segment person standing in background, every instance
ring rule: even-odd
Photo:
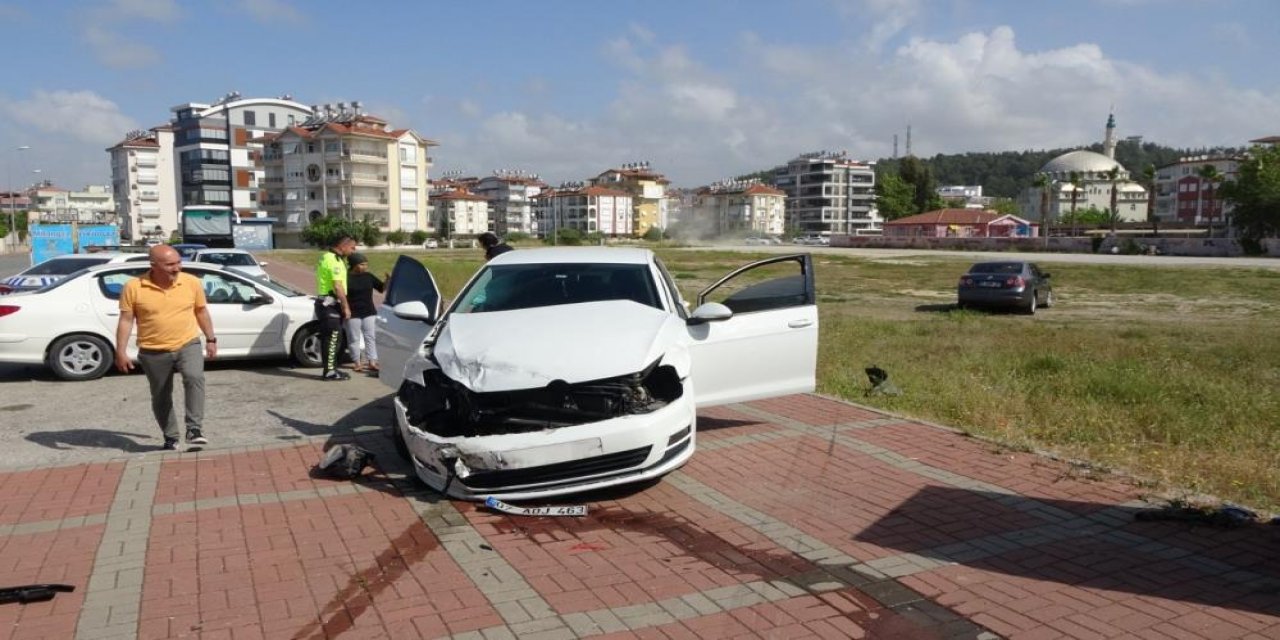
[[[124,374],[134,368],[127,352],[128,342],[136,320],[137,326],[138,363],[146,375],[150,388],[153,414],[164,435],[163,450],[176,450],[181,435],[173,408],[173,380],[175,373],[182,374],[185,406],[184,418],[187,442],[193,449],[208,444],[202,431],[204,412],[204,358],[214,359],[217,353],[217,342],[201,281],[191,274],[182,273],[180,254],[169,245],[158,245],[149,250],[151,270],[125,283],[119,299],[119,318],[116,331],[115,366]],[[200,339],[202,332],[207,342],[202,353]]]
[[[511,246],[499,239],[497,235],[492,232],[485,232],[480,235],[478,239],[480,244],[484,249],[486,261],[502,254],[513,250]]]
[[[347,294],[347,256],[354,252],[356,244],[351,236],[343,234],[338,236],[317,263],[316,272],[317,297],[315,304],[315,314],[322,331],[321,358],[323,365],[321,379],[328,381],[348,380],[351,376],[337,369],[339,346],[344,320],[352,315]]]
[[[379,370],[376,346],[376,316],[377,312],[373,299],[373,291],[385,292],[385,282],[369,272],[368,258],[359,252],[352,252],[348,257],[349,270],[347,295],[350,306],[351,314],[346,321],[348,346],[354,366],[353,370],[358,372],[365,371],[365,362],[369,370],[375,372]]]

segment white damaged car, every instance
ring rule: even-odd
[[[419,261],[403,256],[396,263],[378,320],[380,379],[394,390],[396,447],[411,460],[419,477],[429,486],[454,498],[515,500],[555,496],[657,478],[685,464],[695,449],[697,408],[814,390],[818,327],[812,260],[808,254],[781,256],[745,265],[701,292],[692,313],[660,260],[649,250],[612,248],[559,248],[510,251],[489,261],[469,281],[446,311],[434,278]]]

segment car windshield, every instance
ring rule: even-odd
[[[970,268],[969,273],[1014,274],[1021,274],[1023,271],[1023,263],[1013,262],[1001,262],[997,263],[979,263],[974,265]]]
[[[197,261],[212,263],[227,266],[257,266],[257,263],[251,255],[240,253],[200,253],[197,257]]]
[[[22,273],[21,275],[67,275],[91,266],[108,263],[110,256],[100,258],[54,258],[33,267]]]
[[[661,308],[655,286],[646,264],[565,263],[561,264],[529,264],[488,266],[460,297],[453,313],[479,313],[611,300],[631,300],[647,306]]]

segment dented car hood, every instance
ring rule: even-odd
[[[663,355],[680,334],[683,323],[668,312],[634,302],[617,300],[484,313],[450,314],[431,351],[443,374],[474,392],[482,393],[537,388],[558,380],[573,384],[639,372]]]

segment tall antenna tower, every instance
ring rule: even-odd
[[[898,135],[894,133],[893,138],[893,158],[896,159],[900,156],[898,156],[899,148],[899,144]]]
[[[906,129],[905,148],[905,152],[907,156],[912,156],[912,148],[911,127],[909,124]]]

